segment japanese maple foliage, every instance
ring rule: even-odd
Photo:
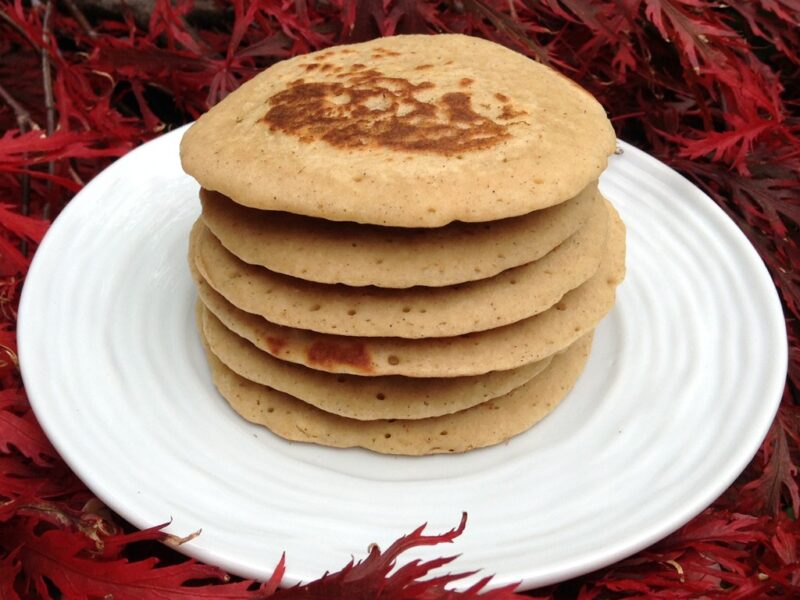
[[[156,135],[191,120],[263,68],[283,58],[340,43],[402,33],[458,32],[490,38],[561,70],[595,94],[608,110],[620,136],[657,156],[693,180],[724,208],[755,245],[768,267],[783,301],[790,344],[790,374],[780,411],[760,451],[739,479],[707,510],[671,536],[639,554],[593,574],[536,592],[535,597],[800,598],[800,543],[798,469],[800,454],[800,324],[800,2],[794,0],[456,0],[445,3],[398,0],[219,1],[197,11],[189,0],[157,0],[146,23],[121,4],[118,14],[80,12],[72,2],[0,0],[0,599],[46,597],[182,598],[187,597],[256,598],[511,598],[509,588],[486,592],[482,583],[459,595],[444,588],[462,576],[425,577],[435,567],[458,568],[450,557],[391,570],[409,547],[451,541],[465,526],[437,537],[415,530],[382,553],[374,547],[364,559],[307,585],[275,591],[285,566],[279,563],[270,582],[257,583],[233,579],[218,569],[185,559],[169,547],[177,542],[156,528],[138,533],[101,505],[58,457],[32,416],[19,375],[15,338],[16,306],[30,259],[50,223],[77,190],[115,158]]]

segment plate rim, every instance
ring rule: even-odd
[[[562,561],[561,568],[539,574],[533,567],[523,572],[503,572],[494,576],[489,587],[493,588],[520,581],[519,589],[524,590],[575,577],[612,564],[645,548],[680,528],[704,510],[726,490],[756,454],[766,436],[781,403],[788,365],[788,342],[784,315],[778,292],[763,260],[739,227],[709,196],[684,176],[653,156],[619,139],[618,144],[624,154],[629,153],[688,189],[714,217],[715,224],[736,241],[753,268],[760,271],[766,300],[773,305],[768,314],[762,315],[766,330],[779,341],[773,368],[762,387],[765,408],[757,433],[751,439],[760,441],[739,447],[735,472],[719,478],[714,485],[704,487],[705,493],[694,495],[677,510],[664,517],[643,534],[616,542],[589,556],[579,555],[568,561]],[[149,153],[156,143],[164,143],[168,136],[178,136],[190,126],[186,125],[155,138],[128,152],[95,176],[67,205],[53,223],[33,258],[21,292],[18,314],[17,333],[20,370],[30,404],[42,429],[65,462],[94,494],[122,517],[139,528],[151,527],[153,523],[145,523],[137,516],[135,499],[123,502],[97,478],[101,475],[88,469],[78,453],[71,453],[58,433],[58,425],[47,416],[46,400],[37,394],[36,376],[27,365],[26,357],[34,354],[36,339],[27,334],[29,320],[35,320],[32,297],[40,279],[48,277],[47,271],[40,272],[56,236],[50,233],[71,226],[70,215],[77,211],[82,197],[91,197],[93,189],[141,154]],[[255,575],[260,579],[264,573],[255,573],[201,545],[189,544],[181,547],[179,551],[193,558],[218,566],[227,571],[251,578]],[[283,585],[316,579],[320,574],[284,578]],[[302,556],[294,556],[294,572],[303,572]],[[458,563],[454,563],[453,570],[459,572]],[[349,558],[342,556],[342,566]],[[398,531],[398,536],[408,532]]]

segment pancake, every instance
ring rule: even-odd
[[[572,199],[552,207],[517,217],[486,223],[455,222],[441,228],[425,229],[391,228],[311,218],[287,213],[246,208],[217,193],[201,189],[200,196],[203,208],[203,222],[227,250],[244,262],[265,267],[274,272],[318,283],[401,288],[416,286],[440,287],[491,277],[505,270],[538,260],[573,234],[588,220],[598,199],[594,196],[597,185],[593,182]]]
[[[242,205],[334,220],[402,227],[440,227],[453,221],[484,222],[522,215],[567,201],[600,176],[617,141],[603,107],[587,91],[552,69],[491,41],[456,34],[396,36],[318,51],[279,62],[247,82],[198,119],[181,140],[182,167],[205,188],[226,195]]]
[[[514,324],[481,332],[449,338],[412,339],[353,337],[317,333],[278,325],[236,308],[210,287],[194,268],[193,274],[201,301],[228,328],[270,354],[284,360],[327,372],[369,375],[403,375],[413,377],[453,377],[483,374],[491,371],[512,369],[545,358],[563,350],[594,327],[613,307],[616,288],[625,275],[625,227],[614,210],[607,252],[597,273],[585,283],[565,295],[556,306],[542,313]]]
[[[588,334],[577,341],[566,351],[553,358],[550,366],[529,382],[506,395],[456,413],[426,419],[357,421],[322,411],[291,396],[245,379],[233,372],[211,353],[207,352],[214,382],[220,393],[237,413],[247,420],[266,427],[279,436],[292,441],[310,442],[339,448],[360,447],[387,454],[420,455],[461,452],[500,443],[528,429],[551,412],[575,384],[587,360],[591,347],[592,335]]]
[[[400,376],[367,377],[351,375],[338,375],[312,369],[277,359],[258,349],[250,342],[230,331],[209,311],[203,309],[203,331],[210,351],[226,366],[243,378],[293,396],[326,412],[357,420],[430,418],[463,410],[505,394],[526,383],[545,369],[550,364],[550,357],[509,371],[497,371],[470,377],[416,379]]]
[[[236,307],[280,325],[319,332],[351,336],[416,338],[449,337],[494,328],[516,322],[547,310],[569,291],[583,283],[597,271],[605,247],[608,228],[608,211],[601,202],[596,205],[596,212],[582,228],[540,260],[505,271],[493,277],[456,286],[435,288],[419,287],[397,290],[371,287],[361,288],[313,283],[274,273],[264,268],[246,264],[232,255],[199,220],[192,234],[197,268],[210,285]]]

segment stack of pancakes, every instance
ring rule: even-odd
[[[625,228],[614,209],[597,191],[597,180],[616,144],[603,108],[584,90],[551,70],[494,43],[458,35],[394,37],[321,51],[281,62],[241,87],[194,124],[182,139],[181,156],[185,170],[201,183],[202,215],[191,232],[189,261],[199,294],[198,321],[216,387],[237,413],[285,438],[340,447],[358,446],[394,455],[458,452],[499,443],[531,427],[556,406],[577,380],[590,351],[594,326],[611,308],[625,268]]]

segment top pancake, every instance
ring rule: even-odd
[[[615,135],[601,105],[588,92],[551,69],[492,42],[460,35],[413,35],[379,39],[360,44],[332,48],[280,62],[249,81],[198,120],[185,134],[181,144],[182,167],[207,189],[217,191],[246,206],[345,221],[405,227],[439,227],[453,221],[491,221],[524,214],[571,199],[600,175],[615,147]]]

